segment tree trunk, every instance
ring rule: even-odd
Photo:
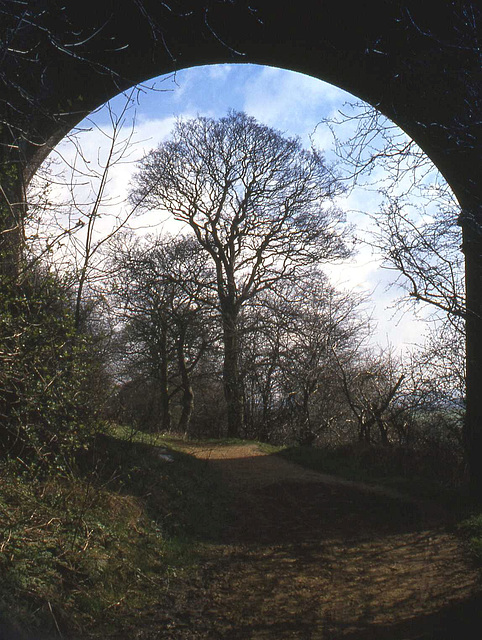
[[[238,313],[234,310],[227,310],[223,308],[222,316],[223,326],[224,359],[223,374],[224,391],[227,408],[228,437],[240,437],[244,424],[244,404],[239,363],[239,340],[237,319]]]
[[[301,414],[299,437],[298,439],[301,446],[311,446],[315,439],[314,435],[311,428],[310,411],[310,407],[309,407],[311,395],[310,389],[305,388],[303,391],[303,395],[301,407],[302,415]]]
[[[376,420],[379,429],[381,445],[386,446],[389,444],[388,435],[388,431],[387,426],[380,415],[377,415]]]
[[[257,439],[263,442],[268,442],[270,435],[270,427],[271,399],[271,393],[265,389],[262,393],[261,397],[262,399],[262,411],[261,424],[258,430]]]
[[[359,434],[358,441],[364,443],[371,444],[371,429],[373,422],[373,418],[366,418],[363,412],[361,415],[357,416],[359,424]]]
[[[168,379],[168,365],[167,342],[167,328],[163,327],[160,332],[158,345],[159,353],[159,370],[158,368],[159,378],[160,404],[160,423],[162,431],[170,431],[171,427],[170,401]]]
[[[477,225],[476,218],[465,213],[460,217],[463,229],[463,250],[465,255],[466,275],[466,305],[467,309],[466,334],[466,411],[464,430],[464,438],[472,492],[475,497],[482,500],[482,225],[482,220]]]
[[[189,434],[189,425],[194,406],[194,395],[190,381],[189,373],[185,358],[185,328],[181,328],[177,344],[177,348],[178,366],[181,378],[182,390],[182,401],[181,399],[182,409],[178,426],[179,432],[184,434],[184,437],[187,438]]]

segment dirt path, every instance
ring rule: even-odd
[[[447,531],[446,521],[441,513],[420,503],[405,501],[394,493],[312,472],[274,456],[264,454],[253,445],[221,446],[191,445],[185,450],[219,469],[225,479],[236,491],[235,520],[225,537],[224,544],[208,547],[200,572],[177,605],[178,615],[160,635],[141,636],[152,638],[252,639],[371,640],[456,640],[482,637],[479,578],[456,537]]]

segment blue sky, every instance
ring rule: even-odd
[[[135,169],[135,161],[168,136],[177,117],[222,116],[230,109],[244,111],[258,120],[291,136],[299,136],[305,146],[309,146],[311,139],[324,152],[329,163],[335,160],[332,134],[326,125],[320,124],[324,118],[333,118],[340,110],[349,111],[348,103],[356,102],[357,98],[335,87],[308,76],[275,68],[252,65],[218,65],[186,69],[173,76],[155,79],[147,83],[133,94],[132,106],[126,117],[126,132],[135,117],[134,145],[127,160],[112,170],[109,190],[112,200],[112,208],[121,209],[128,191],[129,180]],[[361,244],[356,258],[349,263],[328,268],[328,272],[334,283],[341,288],[372,293],[373,316],[377,324],[376,339],[383,347],[390,343],[400,349],[420,341],[424,329],[411,312],[396,313],[392,305],[401,292],[387,287],[394,278],[394,273],[380,269],[380,260],[368,247]],[[105,137],[100,131],[109,129],[109,114],[104,106],[79,127],[85,130],[81,138],[83,152],[93,167],[105,153]],[[346,211],[348,220],[358,228],[358,235],[364,236],[368,225],[368,217],[361,212],[374,213],[380,205],[380,196],[373,190],[357,189],[338,203]],[[109,103],[114,112],[120,112],[125,103],[125,95],[120,95]],[[69,155],[69,144],[65,140],[61,145],[64,154]],[[99,232],[108,228],[107,218],[99,226]],[[163,219],[164,228],[169,227],[170,222]],[[383,171],[379,170],[379,177],[383,178]]]

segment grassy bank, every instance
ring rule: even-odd
[[[90,637],[107,638],[121,631],[125,635],[140,624],[139,616],[167,596],[170,580],[196,562],[196,544],[216,539],[228,517],[229,497],[219,480],[204,463],[174,449],[167,440],[119,429],[98,438],[94,449],[85,454],[75,475],[34,478],[12,464],[3,464],[0,486],[0,568],[2,579],[0,584],[1,630],[6,637]]]
[[[297,446],[280,448],[276,454],[285,459],[316,471],[342,477],[346,479],[380,485],[397,490],[415,497],[459,502],[467,500],[466,489],[461,481],[460,463],[459,459],[440,458],[437,453],[414,451],[398,448],[366,446],[356,444],[322,448]]]

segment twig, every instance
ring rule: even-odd
[[[48,606],[53,619],[58,633],[60,638],[63,638],[63,634],[61,632],[52,608],[50,601],[46,601],[48,602]]]

